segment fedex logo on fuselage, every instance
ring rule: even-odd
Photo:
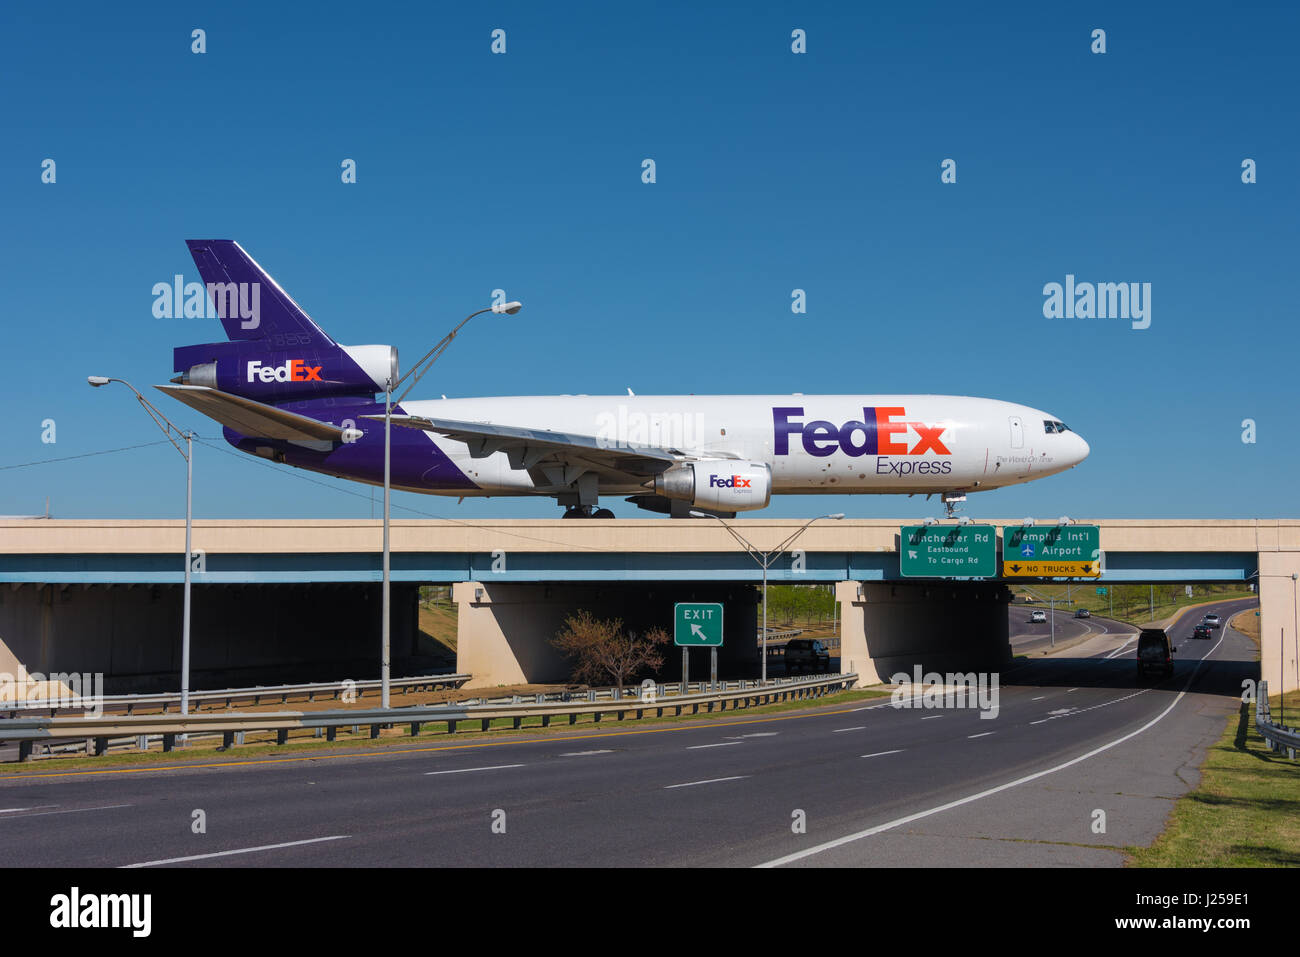
[[[774,451],[776,456],[789,455],[790,435],[798,435],[807,454],[818,457],[827,457],[840,450],[850,457],[869,455],[922,455],[930,451],[941,456],[952,454],[941,439],[946,427],[906,420],[906,407],[863,407],[863,420],[851,420],[838,426],[829,421],[816,420],[805,423],[799,420],[805,415],[803,407],[777,407],[773,409],[774,427]],[[917,438],[915,445],[909,442],[909,431],[915,431]]]
[[[735,475],[724,477],[711,474],[709,482],[710,487],[729,488],[751,488],[752,479],[748,479]]]
[[[287,360],[283,365],[277,366],[264,365],[260,360],[250,360],[247,364],[247,381],[251,383],[255,378],[263,383],[280,382],[293,382],[322,381],[320,374],[321,366],[309,366],[301,359]]]

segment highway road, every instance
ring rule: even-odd
[[[1086,657],[1021,660],[1001,677],[997,717],[966,709],[897,709],[884,699],[781,714],[483,739],[450,746],[437,739],[379,752],[237,758],[174,770],[105,764],[92,773],[61,773],[53,762],[42,776],[0,776],[0,850],[9,866],[407,866],[926,865],[985,866],[1119,865],[1123,847],[1153,841],[1177,797],[1193,784],[1205,750],[1240,707],[1241,679],[1258,675],[1253,643],[1225,627],[1210,641],[1191,641],[1192,614],[1174,633],[1177,665],[1171,679],[1138,683],[1131,644],[1117,638]],[[1227,616],[1251,602],[1238,600],[1206,608]]]
[[[1017,655],[1050,650],[1053,646],[1053,640],[1057,646],[1090,635],[1101,635],[1109,633],[1124,633],[1135,634],[1137,628],[1099,615],[1084,619],[1075,618],[1073,609],[1061,608],[1052,611],[1046,603],[1041,603],[1008,605],[1009,634],[1013,652]],[[1032,611],[1043,611],[1049,620],[1042,623],[1031,623],[1030,619]],[[1055,634],[1053,639],[1053,618]]]

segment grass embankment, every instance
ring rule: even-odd
[[[1224,735],[1207,753],[1199,786],[1178,801],[1164,833],[1148,848],[1128,848],[1130,867],[1239,867],[1294,866],[1300,864],[1300,762],[1270,751],[1256,732],[1254,724],[1254,702],[1241,704],[1240,713],[1230,721]],[[1284,706],[1275,695],[1270,701],[1274,718],[1281,723],[1283,707],[1292,725],[1300,715],[1300,691],[1286,694]]]
[[[350,727],[340,728],[335,743],[313,737],[311,731],[293,732],[285,745],[274,745],[274,734],[247,734],[246,743],[224,752],[219,750],[220,738],[191,739],[190,745],[165,754],[156,746],[150,751],[115,751],[101,758],[74,756],[41,757],[22,765],[15,762],[0,764],[0,778],[124,767],[171,765],[268,757],[325,755],[335,751],[373,751],[415,745],[443,748],[487,742],[504,742],[517,735],[562,737],[565,732],[580,732],[587,736],[703,720],[724,723],[737,723],[785,712],[852,704],[863,700],[889,696],[889,690],[854,689],[807,700],[789,701],[757,707],[671,716],[673,699],[665,698],[657,705],[646,706],[645,717],[637,719],[634,712],[620,721],[615,713],[606,712],[599,722],[591,714],[579,715],[575,724],[569,725],[567,716],[554,717],[550,728],[541,728],[541,717],[525,718],[519,730],[514,730],[512,718],[493,720],[485,733],[479,719],[461,721],[459,731],[449,734],[445,720],[426,725],[418,736],[409,735],[409,722],[404,722],[399,711],[394,714],[394,727],[382,731],[378,739],[369,739],[369,726],[362,726],[355,736]],[[662,705],[667,713],[662,717],[655,717],[654,708]]]
[[[1261,619],[1256,610],[1248,609],[1237,614],[1230,619],[1229,626],[1252,640],[1258,645],[1260,640],[1261,628]]]
[[[420,602],[418,616],[422,653],[438,655],[452,659],[453,663],[457,652],[458,617],[454,602]]]
[[[1108,595],[1096,595],[1096,585],[1037,585],[1012,589],[1019,596],[1027,593],[1042,601],[1052,597],[1063,603],[1068,594],[1073,603],[1063,606],[1071,609],[1086,608],[1092,613],[1137,626],[1141,626],[1168,618],[1184,608],[1216,601],[1256,597],[1248,589],[1222,585],[1195,585],[1191,597],[1186,596],[1183,585],[1172,586],[1162,585],[1155,586],[1154,611],[1151,606],[1151,591],[1146,585],[1110,585]]]

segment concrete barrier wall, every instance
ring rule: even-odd
[[[842,608],[841,667],[843,672],[857,671],[865,684],[888,680],[896,672],[911,673],[918,664],[923,671],[958,672],[1000,670],[1011,658],[1006,607],[1011,593],[1000,584],[943,582],[882,584],[847,581],[837,584],[837,596]]]

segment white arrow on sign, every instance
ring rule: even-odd
[[[707,639],[707,637],[699,624],[692,624],[691,626],[692,636],[696,636],[702,639]]]
[[[909,559],[915,560],[918,556],[917,551],[913,550],[909,550],[908,553]]]

